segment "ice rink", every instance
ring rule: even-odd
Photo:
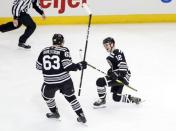
[[[92,109],[92,103],[99,98],[98,97],[96,89],[96,79],[104,75],[89,67],[84,72],[83,82],[81,94],[78,98],[87,118],[87,125],[82,125],[76,121],[77,116],[73,111],[70,105],[58,91],[56,94],[56,102],[61,116],[61,120],[53,120],[45,118],[45,114],[49,111],[47,106],[41,95],[40,91],[43,80],[42,73],[35,68],[35,62],[41,50],[47,46],[50,46],[52,43],[51,39],[54,33],[60,33],[64,35],[65,39],[65,45],[70,49],[73,62],[77,62],[81,61],[79,49],[84,49],[86,40],[87,25],[73,25],[51,26],[38,26],[34,33],[27,42],[32,46],[31,50],[19,49],[17,45],[19,36],[22,34],[25,28],[23,27],[17,30],[6,33],[0,33],[0,80],[1,84],[0,89],[0,131],[108,131],[176,131],[176,76],[176,24],[129,24],[107,25],[92,25],[90,30],[86,61],[98,68],[106,72],[109,67],[106,61],[106,57],[108,54],[102,44],[102,40],[108,36],[114,37],[116,41],[116,47],[122,50],[125,54],[128,65],[132,73],[130,85],[139,90],[136,92],[124,86],[124,94],[128,93],[140,97],[146,101],[139,105],[119,103],[115,103],[111,98],[111,94],[109,88],[107,90],[107,107],[100,109]],[[81,71],[70,73],[74,82],[76,96],[78,93]]]

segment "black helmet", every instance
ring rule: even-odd
[[[103,44],[107,43],[111,43],[115,44],[115,40],[111,37],[108,37],[103,40]]]
[[[64,38],[62,34],[54,34],[53,39],[52,37],[53,45],[60,45],[64,42]]]

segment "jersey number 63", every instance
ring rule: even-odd
[[[46,55],[43,57],[43,66],[45,70],[51,70],[52,68],[55,69],[59,69],[60,67],[60,60],[59,56],[55,55],[52,56]]]

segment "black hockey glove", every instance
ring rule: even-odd
[[[87,67],[87,62],[86,61],[82,61],[78,63],[77,62],[77,66],[78,70],[86,69]]]
[[[119,80],[123,82],[124,85],[128,85],[129,84],[129,80],[125,77],[123,77],[119,76]]]
[[[113,80],[117,80],[118,78],[118,74],[115,72],[108,72],[109,77]]]
[[[126,72],[128,71],[120,71],[119,74],[119,80],[120,80],[126,85],[130,84],[129,83],[129,81],[131,74],[131,72],[130,71]]]
[[[108,77],[112,72],[112,69],[110,68],[107,72]]]

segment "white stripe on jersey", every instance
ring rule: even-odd
[[[64,69],[71,65],[72,64],[72,60],[68,59],[65,59],[61,61],[64,68]]]
[[[27,12],[29,8],[30,8],[32,3],[31,4],[31,0],[29,0],[25,2],[24,5],[22,12]]]
[[[53,82],[51,81],[58,81],[68,78],[70,76],[67,74],[61,77],[50,77],[52,78],[46,77],[48,78],[44,77],[44,80],[49,82],[49,81]]]
[[[73,64],[71,63],[67,63],[67,65],[62,67],[64,67],[64,69]]]
[[[46,84],[55,84],[62,83],[70,79],[70,77],[68,77],[68,78],[61,81],[53,82],[49,82],[45,81]]]
[[[24,3],[22,0],[17,6],[16,4],[15,12],[14,10],[15,16],[19,16],[20,15],[20,11],[23,9],[21,9]]]
[[[40,70],[42,69],[42,64],[41,63],[37,61],[36,64],[36,68]]]
[[[127,70],[128,68],[127,64],[125,63],[127,62],[121,62],[117,65],[119,68],[119,70]]]
[[[68,72],[63,72],[59,74],[47,75],[48,74],[43,74],[44,77],[51,77],[60,76],[66,74]]]
[[[16,0],[13,2],[12,13],[13,15],[18,17],[19,16],[21,12],[27,12],[31,5],[31,0]]]
[[[69,78],[70,80],[70,75],[66,72],[64,72],[60,74],[49,75],[43,74],[45,83],[50,84],[54,84],[61,83],[68,80]]]

